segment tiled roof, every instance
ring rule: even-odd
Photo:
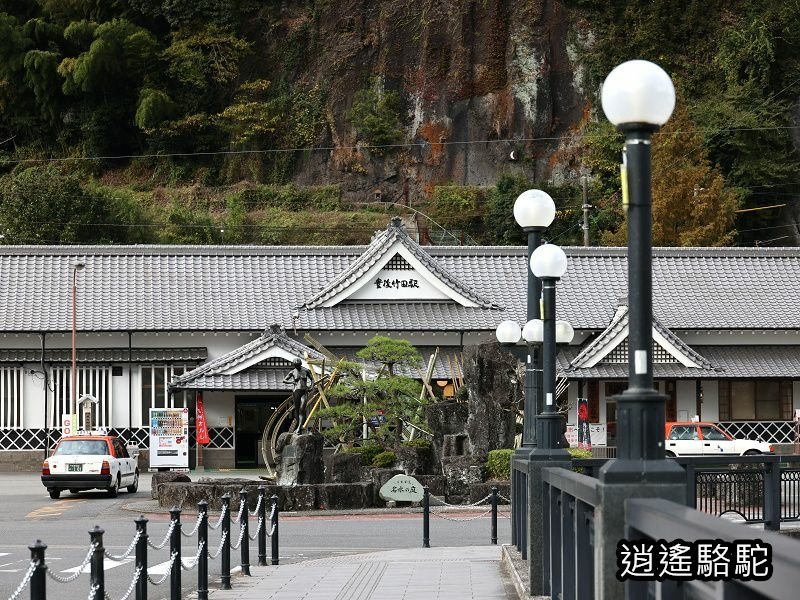
[[[174,379],[171,383],[171,387],[186,389],[196,389],[194,381],[201,377],[206,378],[221,375],[236,374],[248,368],[239,366],[267,353],[272,347],[279,347],[295,357],[302,358],[306,356],[320,361],[324,358],[321,353],[288,336],[277,326],[273,326],[257,338],[230,352],[196,368]]]
[[[613,350],[609,346],[617,336],[628,328],[630,315],[627,304],[619,306],[610,324],[604,331],[588,344],[584,348],[573,360],[570,370],[583,368],[590,364],[594,358],[605,350]],[[653,315],[652,320],[652,327],[681,353],[687,358],[704,369],[713,369],[713,365],[661,323],[657,316]],[[659,343],[654,340],[654,344]]]
[[[200,362],[206,360],[208,353],[206,348],[133,348],[130,353],[131,362],[143,363],[152,362]],[[125,348],[114,348],[86,349],[78,348],[76,352],[76,360],[81,363],[127,363],[129,359],[129,350]],[[41,359],[41,349],[0,349],[0,363],[38,363]],[[71,349],[46,349],[44,355],[44,361],[48,363],[61,362],[71,362]]]
[[[291,392],[291,385],[283,383],[282,380],[286,373],[286,369],[260,368],[253,368],[242,372],[228,375],[212,374],[201,375],[176,387],[177,389],[215,391],[285,391],[288,396]]]
[[[527,254],[525,247],[429,247],[424,252],[468,289],[504,308],[466,308],[453,302],[388,304],[345,302],[331,308],[299,309],[316,292],[325,288],[363,254],[365,247],[41,246],[0,246],[0,332],[68,332],[71,327],[71,265],[80,259],[87,265],[78,275],[77,327],[81,331],[262,331],[273,323],[303,331],[354,329],[373,331],[491,331],[503,319],[525,321]],[[654,312],[669,329],[800,329],[800,312],[796,309],[800,277],[800,248],[662,248],[654,250],[653,268]],[[622,248],[564,248],[569,258],[569,269],[557,287],[558,318],[569,320],[577,330],[603,331],[614,316],[618,298],[627,294],[626,250]]]
[[[796,378],[800,370],[800,346],[755,345],[747,346],[728,345],[730,346],[696,346],[696,350],[714,367],[698,369],[686,367],[678,363],[653,363],[653,376],[657,379],[715,379],[738,378],[746,379],[779,378]],[[600,363],[594,367],[565,371],[570,379],[627,379],[629,366],[625,363]],[[559,353],[558,362],[560,369],[567,369],[570,360],[574,360],[576,350],[569,349]]]
[[[388,255],[396,243],[400,244],[439,280],[445,285],[482,308],[490,308],[494,306],[491,301],[480,296],[445,269],[440,262],[434,259],[417,243],[412,240],[401,225],[399,219],[393,219],[388,228],[377,234],[367,249],[342,272],[335,277],[332,281],[302,305],[307,309],[317,308],[356,282],[379,261],[387,262],[393,257]]]

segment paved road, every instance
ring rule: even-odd
[[[75,495],[65,494],[59,501],[51,500],[40,483],[38,473],[0,474],[3,509],[0,513],[0,598],[7,598],[14,592],[29,564],[29,544],[39,538],[48,545],[46,562],[61,577],[69,576],[82,561],[89,547],[89,530],[98,524],[105,529],[104,544],[111,554],[121,554],[126,550],[135,532],[134,520],[137,514],[124,509],[125,505],[141,502],[150,498],[149,477],[142,477],[139,492],[132,494],[121,492],[117,499],[109,499],[101,492],[86,492]],[[285,512],[280,520],[281,564],[309,559],[380,550],[421,547],[421,518],[420,514],[295,516]],[[454,522],[431,517],[431,546],[465,546],[482,545],[489,543],[490,525],[488,517],[466,522]],[[118,563],[106,560],[106,590],[113,600],[119,599],[126,593],[134,571],[132,558]],[[89,574],[81,574],[73,583],[63,585],[47,579],[49,596],[65,600],[87,598]],[[162,540],[168,528],[169,514],[148,514],[148,531],[154,544]],[[159,551],[150,550],[148,563],[156,566],[153,576],[166,572],[167,549]],[[219,560],[209,562],[210,588],[218,587]],[[508,519],[499,519],[499,543],[510,540],[510,529]],[[195,571],[183,573],[184,595],[194,587]],[[168,587],[149,587],[149,599],[168,597]],[[184,537],[184,559],[188,560],[194,541]],[[219,538],[216,531],[211,533],[210,549],[215,552]],[[254,541],[251,545],[251,564],[257,563],[257,546]],[[183,520],[188,530],[194,526],[194,515],[186,515]],[[232,551],[232,565],[238,564],[236,552]],[[28,598],[28,589],[20,597]]]

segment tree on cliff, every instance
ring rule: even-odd
[[[685,108],[679,103],[670,120],[653,139],[652,162],[653,220],[653,244],[657,246],[722,246],[731,244],[735,238],[734,220],[740,203],[740,191],[727,186],[718,168],[710,164],[701,134],[689,117]],[[627,225],[620,200],[606,205],[607,212],[621,215],[617,230],[607,230],[602,236],[603,245],[625,245],[627,241]],[[600,149],[607,153],[605,162],[594,157],[595,164],[605,163],[610,164],[618,160],[616,154],[609,154],[609,145],[595,140],[595,150]],[[616,187],[612,196],[615,200],[622,197],[618,192],[619,180],[617,169]],[[606,169],[607,177],[614,171]]]
[[[316,413],[320,418],[332,420],[334,424],[322,432],[331,442],[351,444],[361,437],[362,424],[366,422],[376,438],[382,443],[389,442],[393,436],[396,443],[401,442],[404,423],[419,423],[418,410],[422,403],[420,399],[421,384],[416,379],[396,373],[397,367],[415,367],[421,362],[421,355],[409,342],[377,335],[355,354],[366,363],[342,361],[338,368],[345,373],[327,394],[333,405]]]

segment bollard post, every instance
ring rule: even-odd
[[[34,570],[30,582],[31,600],[46,600],[46,575],[47,567],[45,561],[45,551],[48,546],[37,539],[33,545],[29,546],[31,553],[31,561],[38,562],[38,566]]]
[[[239,493],[240,497],[240,510],[242,515],[240,525],[243,532],[239,531],[242,537],[241,546],[241,566],[243,574],[250,576],[249,551],[249,510],[247,504],[247,493],[246,489],[241,489]]]
[[[170,575],[170,600],[181,600],[181,574],[182,570],[181,543],[181,509],[177,506],[173,506],[170,510],[171,521],[174,525],[170,540],[170,556],[175,555],[175,557]]]
[[[267,525],[266,520],[266,489],[262,484],[258,489],[258,500],[257,527],[259,528],[257,532],[258,538],[258,566],[267,566],[266,555],[266,529]]]
[[[199,552],[197,568],[198,568],[198,585],[197,594],[198,600],[208,600],[208,517],[207,519],[208,504],[206,500],[201,500],[198,504],[198,512],[202,517],[199,522],[198,529],[198,552]]]
[[[491,509],[492,507],[491,516],[491,544],[496,545],[497,543],[497,529],[498,507],[498,488],[494,485],[491,489]]]
[[[272,495],[271,498],[272,510],[271,527],[272,531],[271,538],[271,565],[279,565],[279,535],[278,531],[279,523],[279,518],[278,495]]]
[[[429,488],[425,485],[423,488],[423,548],[430,548],[429,518],[430,514],[430,505]]]
[[[230,547],[231,543],[230,534],[230,494],[226,492],[222,497],[223,512],[221,528],[222,530],[222,536],[227,539],[222,546],[221,563],[221,579],[222,589],[228,590],[233,588],[231,586],[230,561]]]
[[[135,550],[135,569],[140,571],[135,588],[135,596],[136,600],[147,600],[147,538],[147,524],[148,520],[142,515],[135,520],[137,533],[139,536]]]
[[[103,538],[104,530],[96,525],[93,529],[89,531],[90,537],[90,542],[92,545],[97,544],[90,561],[90,590],[96,586],[96,590],[93,597],[101,600],[105,597],[104,578],[104,555]]]

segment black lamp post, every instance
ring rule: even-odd
[[[652,367],[652,248],[651,135],[669,119],[675,104],[675,91],[669,76],[658,66],[647,61],[635,60],[618,65],[606,78],[602,91],[602,105],[607,118],[625,134],[626,142],[628,202],[627,209],[628,233],[629,388],[617,397],[617,460],[609,462],[600,472],[600,480],[608,483],[685,481],[683,470],[673,461],[664,459],[665,397],[654,390]]]
[[[567,267],[567,258],[561,247],[551,244],[546,244],[537,248],[533,253],[530,260],[530,267],[535,276],[542,280],[543,313],[541,322],[543,357],[543,409],[537,416],[537,446],[532,453],[532,458],[551,460],[569,460],[569,455],[566,449],[561,446],[561,418],[556,409],[556,391],[555,387],[556,365],[556,283],[565,274]]]
[[[527,234],[527,264],[529,265],[532,254],[541,243],[542,232],[551,225],[555,217],[555,204],[551,197],[542,190],[532,189],[521,193],[514,203],[514,218]],[[541,410],[542,384],[541,376],[542,368],[542,358],[540,349],[529,344],[526,359],[526,373],[525,377],[522,444],[517,454],[526,455],[537,445],[535,419]],[[527,296],[526,321],[540,318],[541,283],[528,268],[527,273]]]

